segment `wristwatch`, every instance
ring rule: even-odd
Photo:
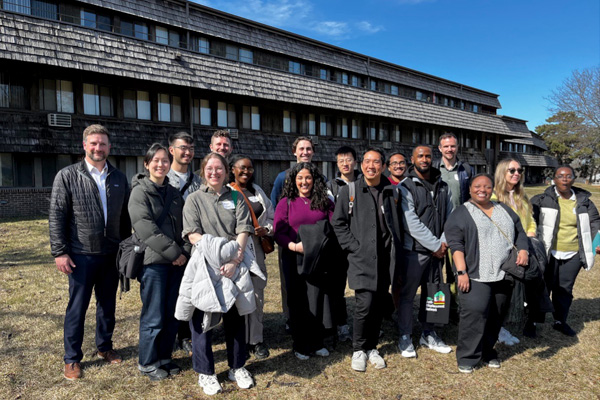
[[[467,271],[465,270],[457,270],[456,275],[462,275],[467,274]]]

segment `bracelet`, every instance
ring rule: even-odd
[[[456,275],[458,276],[467,274],[467,271],[465,270],[457,270]]]

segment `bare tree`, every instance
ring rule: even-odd
[[[559,112],[574,112],[578,117],[583,118],[583,124],[588,125],[593,125],[600,130],[600,65],[580,71],[574,70],[571,77],[565,80],[562,85],[552,92],[548,99],[552,103],[551,111],[555,114]]]

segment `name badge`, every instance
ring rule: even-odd
[[[254,203],[259,202],[259,200],[257,196],[252,196],[248,197],[248,199],[249,201]]]
[[[576,209],[577,208],[573,208],[573,214],[577,214]]]
[[[235,209],[235,205],[233,201],[231,200],[225,200],[221,203],[225,210],[231,210]]]

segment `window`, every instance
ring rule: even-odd
[[[349,137],[348,123],[348,119],[346,118],[338,118],[336,128],[337,126],[337,135],[338,137],[347,138]]]
[[[83,86],[83,96],[84,114],[92,115],[113,116],[113,101],[111,89],[107,87],[84,83]]]
[[[298,62],[293,61],[289,61],[289,64],[288,71],[295,74],[301,74],[301,64]]]
[[[421,135],[420,130],[419,130],[415,128],[413,129],[412,138],[412,143],[415,144],[420,144],[421,142]]]
[[[208,39],[204,38],[199,38],[197,42],[197,47],[198,45],[197,51],[198,51],[205,54],[209,54],[210,52],[210,47]]]
[[[416,99],[420,101],[428,101],[428,98],[426,93],[425,92],[419,91],[417,89],[416,94]]]
[[[371,80],[370,83],[370,90],[375,91],[379,90],[378,89],[378,84],[376,80]]]
[[[296,122],[296,113],[285,110],[283,112],[283,132],[288,133],[296,133],[297,129]]]
[[[360,120],[352,119],[351,123],[352,125],[352,132],[351,132],[353,140],[354,139],[360,139],[362,138],[361,131],[361,122]]]
[[[239,58],[241,62],[252,64],[253,62],[253,51],[248,49],[242,48],[241,48],[239,52]]]
[[[239,58],[239,50],[237,46],[226,44],[225,47],[225,58],[237,61]]]
[[[158,93],[158,120],[164,122],[182,122],[181,103],[181,97],[167,94]]]
[[[369,140],[377,140],[377,123],[373,121],[371,121],[369,125]]]
[[[379,131],[378,140],[383,141],[387,141],[389,140],[389,136],[388,125],[387,123],[381,123],[383,122],[379,123]]]
[[[396,142],[401,142],[401,130],[399,125],[394,125],[392,133],[392,140]]]
[[[27,92],[24,84],[18,80],[4,73],[0,73],[0,108],[6,108],[25,109],[29,108],[29,104]]]
[[[353,75],[352,74],[351,81],[351,85],[357,87],[362,87],[362,80],[359,76]]]
[[[147,24],[138,22],[133,22],[122,20],[120,24],[120,32],[125,35],[133,37],[140,39],[148,40],[149,37]]]
[[[3,0],[3,9],[6,10],[26,14],[31,14],[31,7],[30,0]]]
[[[321,114],[320,119],[319,132],[320,136],[331,136],[332,134],[332,128],[331,117],[322,115]]]
[[[310,114],[304,115],[304,117],[302,123],[302,133],[305,134],[312,135],[316,135],[316,121],[315,114]]]
[[[260,118],[259,107],[255,106],[243,106],[242,127],[245,129],[260,130]]]
[[[235,106],[232,104],[228,104],[224,102],[218,102],[217,119],[217,125],[220,127],[228,127],[233,128],[237,127]]]
[[[155,29],[155,42],[162,44],[171,46],[176,47],[184,47],[183,43],[181,43],[180,35],[178,32],[170,30],[164,27],[156,26]]]
[[[335,79],[338,83],[347,84],[345,85],[349,84],[349,77],[347,73],[338,71],[335,74]]]
[[[397,96],[399,95],[399,87],[396,85],[391,85],[391,94]]]
[[[74,113],[74,100],[72,82],[64,80],[42,79],[40,82],[39,90],[40,108],[45,111],[54,111],[68,113]]]
[[[492,149],[492,141],[490,137],[486,137],[486,141],[485,148],[488,149]]]
[[[472,111],[476,113],[480,112],[480,110],[479,105],[475,104],[473,104],[472,107]]]
[[[103,30],[111,32],[111,20],[110,16],[97,14],[96,12],[88,10],[82,9],[80,15],[81,25],[85,27]]]
[[[201,99],[193,99],[193,123],[203,125],[211,125],[211,111],[210,107],[209,100]]]
[[[123,105],[124,109],[124,117],[143,120],[151,120],[151,110],[150,95],[148,91],[125,90],[124,93]]]
[[[321,68],[319,72],[319,78],[323,80],[329,80],[330,78],[330,74],[328,70],[326,69]]]

